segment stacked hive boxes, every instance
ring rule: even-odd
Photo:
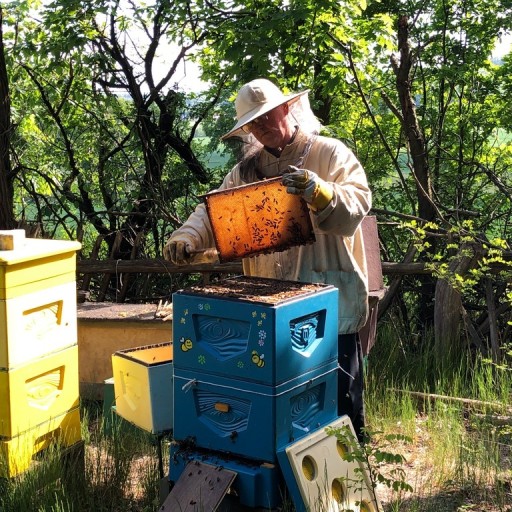
[[[277,453],[280,448],[314,430],[337,417],[337,312],[338,290],[330,285],[296,283],[257,278],[239,277],[215,285],[191,287],[173,295],[174,391],[174,443],[171,448],[170,481],[175,483],[190,458],[207,456],[226,467],[235,464],[238,475],[235,484],[246,487],[239,493],[242,505],[275,507],[281,498],[275,485],[277,481]]]
[[[75,282],[76,252],[81,247],[78,242],[34,239],[25,239],[11,250],[0,250],[0,477],[12,477],[26,470],[29,466],[33,456],[54,441],[58,441],[62,446],[71,446],[81,441],[79,402],[78,355],[76,319],[76,286]]]

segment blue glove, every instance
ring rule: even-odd
[[[321,210],[325,208],[333,198],[333,191],[332,187],[329,183],[322,179],[315,173],[306,169],[300,169],[291,165],[287,168],[290,172],[285,173],[282,178],[282,184],[287,187],[287,192],[296,195],[301,195],[308,204],[315,210]]]

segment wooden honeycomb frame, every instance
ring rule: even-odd
[[[281,177],[210,193],[205,196],[205,205],[212,228],[220,262],[227,262],[250,256],[283,251],[295,246],[315,242],[315,237],[307,204],[300,196],[289,194],[281,183]]]

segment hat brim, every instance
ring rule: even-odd
[[[260,116],[272,110],[277,107],[286,103],[290,105],[300,99],[300,97],[309,92],[309,90],[305,90],[291,95],[285,96],[278,102],[266,103],[248,112],[243,116],[242,116],[231,130],[225,134],[221,136],[221,140],[234,136],[242,127]]]

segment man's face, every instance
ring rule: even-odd
[[[286,103],[277,107],[263,115],[258,117],[246,126],[260,143],[270,148],[283,148],[290,140],[294,132],[294,128],[288,116],[289,107]]]

